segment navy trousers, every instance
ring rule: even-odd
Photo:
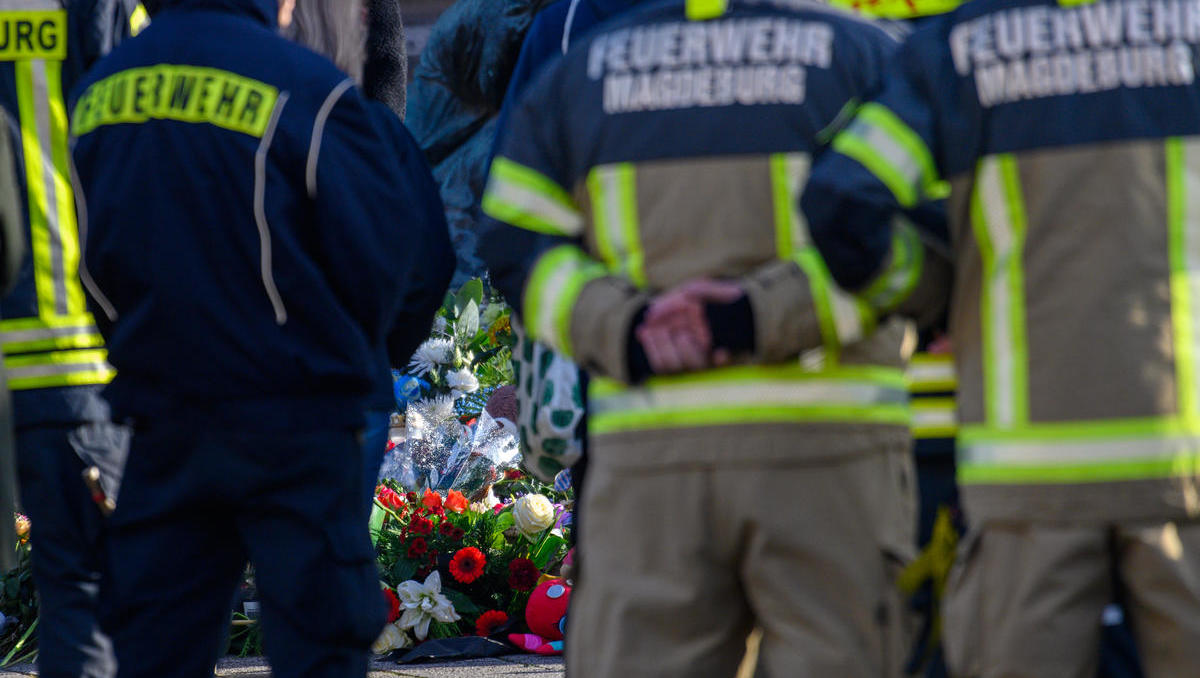
[[[178,421],[139,422],[135,430],[118,507],[110,522],[106,575],[101,595],[101,623],[113,636],[120,678],[210,678],[230,621],[230,602],[248,559],[255,566],[266,652],[276,678],[360,678],[366,674],[369,647],[384,627],[386,613],[368,530],[364,492],[364,452],[360,433],[347,430],[276,433],[227,432],[214,422]]]
[[[38,660],[39,675],[45,678],[112,678],[115,668],[111,642],[101,631],[97,621],[97,598],[102,568],[103,519],[82,479],[84,464],[80,455],[85,454],[91,458],[103,451],[92,445],[86,450],[79,449],[80,439],[74,425],[23,428],[16,433],[17,460],[22,506],[31,520],[32,564],[34,582],[39,595]],[[110,461],[120,456],[121,450],[111,450]]]

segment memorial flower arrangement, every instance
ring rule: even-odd
[[[567,495],[516,472],[510,472],[493,486],[496,501],[470,503],[467,497],[453,488],[444,494],[428,489],[419,492],[406,490],[390,480],[378,487],[371,529],[377,548],[383,591],[391,610],[389,622],[374,649],[381,654],[412,646],[431,638],[487,636],[525,630],[524,609],[530,593],[544,577],[559,575],[566,554],[573,500]]]
[[[6,573],[0,573],[0,667],[30,661],[37,654],[36,633],[39,619],[30,563],[31,548],[29,541],[30,522],[25,516],[18,514],[14,516],[18,541],[15,545],[18,567]]]

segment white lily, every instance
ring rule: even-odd
[[[407,648],[412,644],[412,640],[405,631],[401,630],[395,623],[388,623],[384,628],[380,636],[373,644],[371,648],[372,652],[378,655],[385,654],[393,650]]]
[[[403,629],[412,629],[418,640],[427,639],[430,622],[434,620],[444,623],[451,623],[460,619],[451,602],[440,592],[441,588],[440,574],[434,570],[423,583],[412,580],[401,583],[397,590],[403,612],[397,626]]]

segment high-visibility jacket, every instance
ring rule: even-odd
[[[13,390],[16,426],[101,419],[107,413],[93,394],[112,377],[102,339],[88,310],[78,270],[81,249],[68,152],[67,93],[93,63],[147,22],[145,11],[136,0],[0,0],[0,102],[14,122],[9,131],[15,147],[22,210],[27,229],[29,251],[15,289],[0,301],[0,340],[9,387]]]
[[[1200,87],[1196,82],[1196,51],[1200,41],[1200,2],[1144,3],[1134,0],[1099,0],[1089,3],[1016,0],[976,0],[918,30],[899,52],[896,71],[877,100],[863,106],[814,169],[802,206],[833,275],[848,290],[862,289],[880,274],[918,276],[916,259],[892,256],[887,241],[891,213],[948,192],[955,267],[950,320],[959,380],[959,475],[969,519],[1172,519],[1200,514],[1200,394],[1196,342],[1200,334],[1200,258]],[[951,288],[921,284],[915,287],[930,302]]]
[[[909,417],[904,371],[906,326],[890,322],[880,329],[864,305],[832,285],[795,206],[820,134],[849,102],[875,91],[896,41],[881,25],[848,13],[809,3],[730,2],[722,15],[707,19],[694,12],[701,4],[674,0],[637,7],[598,28],[543,73],[512,112],[483,199],[483,211],[496,221],[485,231],[483,252],[497,286],[520,312],[530,335],[570,357],[596,377],[589,388],[589,436],[608,436],[700,427],[780,425],[829,434],[828,445],[748,445],[736,454],[751,457],[837,454],[839,447],[862,450],[863,438],[843,435],[851,429],[907,438]],[[651,295],[700,276],[739,279],[747,291],[754,320],[755,347],[745,364],[678,376],[659,376],[632,387],[626,349],[631,326]]]

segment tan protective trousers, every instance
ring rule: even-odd
[[[989,524],[965,540],[947,589],[944,613],[944,641],[949,672],[956,678],[1094,678],[1097,673],[1103,608],[1113,600],[1113,566],[1117,567],[1123,584],[1125,609],[1135,634],[1146,678],[1187,678],[1200,676],[1200,522],[1146,523],[1090,527],[1019,523]]]
[[[566,641],[567,675],[571,678],[721,678],[734,676],[745,651],[747,635],[755,625],[763,630],[756,675],[783,678],[876,678],[898,676],[908,648],[909,624],[893,578],[913,553],[915,513],[912,461],[908,448],[870,451],[829,463],[734,463],[665,468],[621,468],[605,463],[604,444],[594,444],[580,512],[580,575],[573,592]],[[719,436],[681,441],[676,444],[726,444],[737,455],[737,439]]]

